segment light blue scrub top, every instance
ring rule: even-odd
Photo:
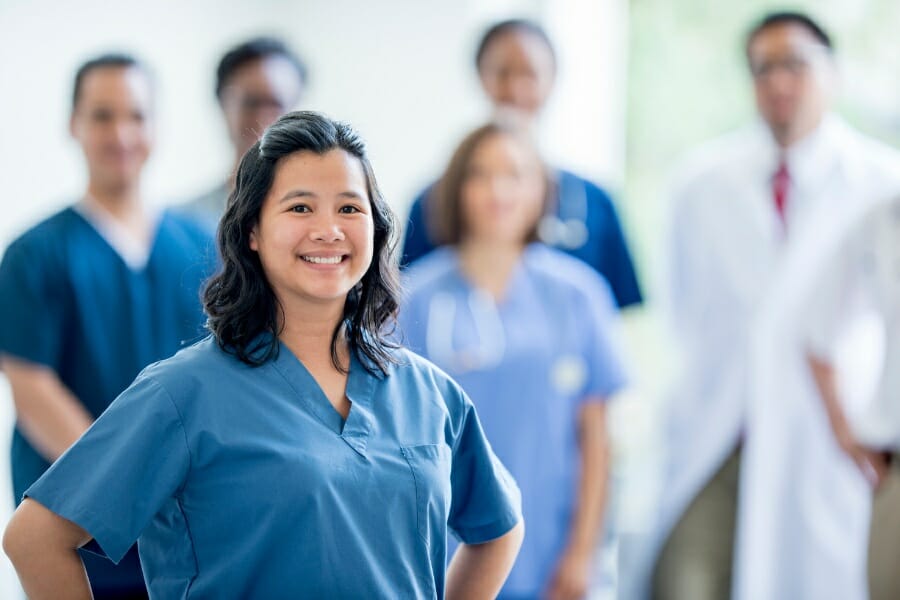
[[[467,543],[485,542],[507,533],[521,518],[519,492],[512,478],[491,451],[471,402],[454,382],[428,362],[404,350],[396,351],[403,364],[390,367],[386,376],[368,371],[354,355],[345,392],[352,405],[345,423],[308,372],[283,344],[277,357],[256,368],[243,364],[209,338],[147,369],[26,494],[90,532],[106,555],[117,561],[136,539],[148,587],[153,598],[443,598],[448,527]]]
[[[410,349],[423,354],[449,373],[473,399],[486,434],[501,461],[507,466],[521,488],[526,529],[524,544],[501,597],[536,597],[544,590],[567,541],[579,478],[578,413],[586,400],[604,400],[624,386],[626,380],[613,329],[618,314],[609,288],[598,274],[581,261],[539,244],[529,245],[515,270],[506,292],[495,313],[478,300],[478,293],[462,275],[456,250],[442,247],[415,263],[407,272],[407,299],[401,310],[400,327]]]

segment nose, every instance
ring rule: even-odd
[[[345,236],[342,228],[338,220],[334,215],[328,214],[320,214],[314,219],[310,233],[310,239],[318,242],[331,243],[345,240]]]
[[[135,125],[126,119],[117,119],[113,127],[113,139],[119,148],[128,148],[137,136]]]

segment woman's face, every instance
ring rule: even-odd
[[[546,184],[540,160],[529,146],[522,141],[508,134],[498,133],[484,138],[476,147],[468,164],[462,189],[461,205],[464,240],[500,242],[522,244],[541,216]]]
[[[361,280],[373,260],[374,224],[366,178],[361,162],[355,157],[338,148],[322,155],[307,151],[301,151],[282,158],[276,166],[274,181],[262,205],[258,222],[251,233],[250,248],[258,253],[264,272],[275,294],[286,310],[297,305],[343,304],[349,291]]]
[[[501,34],[487,46],[479,64],[479,75],[483,88],[491,100],[497,112],[506,115],[518,116],[527,122],[533,120],[544,106],[552,89],[555,77],[554,59],[550,49],[542,39],[532,33],[514,30]]]

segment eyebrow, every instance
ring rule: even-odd
[[[279,204],[295,198],[315,198],[319,195],[309,190],[297,189],[299,190],[292,190],[286,193],[279,201]],[[363,196],[356,192],[351,190],[338,193],[336,197],[357,200],[364,200]]]

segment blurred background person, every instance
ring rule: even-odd
[[[444,245],[408,269],[408,296],[401,310],[401,331],[410,348],[426,356],[454,376],[472,398],[492,445],[521,487],[528,530],[521,552],[500,598],[581,598],[587,593],[604,519],[610,458],[607,428],[607,401],[626,384],[616,339],[617,311],[607,283],[584,263],[535,241],[552,183],[535,149],[522,130],[493,123],[475,130],[462,141],[434,190],[431,210],[434,239]]]
[[[809,327],[808,358],[835,440],[876,490],[869,530],[868,559],[868,595],[873,600],[900,599],[900,572],[897,568],[897,558],[900,554],[900,464],[897,453],[900,448],[900,199],[899,195],[888,197],[840,222],[824,268],[817,269],[818,281],[804,305],[812,307]],[[858,389],[847,389],[846,365],[861,358],[877,368],[877,384],[861,398]],[[872,316],[874,328],[869,336],[856,338],[848,352],[840,353],[840,331],[854,316]],[[835,520],[846,520],[846,514],[833,514]],[[848,305],[857,309],[848,316]]]
[[[280,40],[269,37],[256,37],[231,48],[221,59],[216,70],[215,94],[224,119],[233,149],[233,163],[226,180],[185,205],[186,210],[216,222],[224,210],[227,196],[234,185],[234,178],[240,159],[267,127],[285,113],[297,107],[306,90],[308,78],[306,64]]]
[[[585,261],[606,278],[612,290],[618,306],[622,308],[640,303],[642,298],[631,257],[612,200],[606,192],[591,182],[563,169],[557,169],[552,172],[553,194],[546,214],[539,223],[538,234],[541,240]],[[515,19],[496,23],[483,34],[476,51],[475,62],[482,88],[489,98],[497,115],[508,122],[516,122],[527,131],[532,131],[552,90],[556,74],[556,53],[545,31],[534,22]],[[436,247],[436,241],[431,237],[427,223],[431,218],[434,186],[430,186],[415,199],[410,210],[403,248],[402,265],[410,264]]]
[[[897,598],[899,593],[896,566],[898,543],[898,482],[889,467],[889,457],[897,445],[897,309],[900,257],[900,218],[893,200],[900,192],[900,161],[894,151],[882,148],[885,163],[873,169],[873,147],[848,169],[860,178],[853,203],[836,197],[832,210],[818,215],[813,226],[806,229],[797,251],[786,257],[776,289],[756,326],[753,355],[755,365],[754,401],[748,412],[750,431],[761,430],[764,435],[750,435],[745,446],[747,520],[755,526],[742,534],[741,556],[749,566],[735,586],[738,598]],[[810,570],[828,558],[828,570]],[[869,545],[869,587],[866,582],[867,541]],[[815,381],[815,393],[798,393],[811,384]],[[872,490],[877,490],[872,512]],[[779,419],[768,418],[777,409]]]
[[[758,562],[733,555],[737,522],[742,535],[773,515],[754,510],[754,519],[742,513],[761,496],[773,495],[764,474],[749,487],[741,467],[742,443],[755,436],[764,447],[767,421],[747,423],[753,377],[748,347],[762,304],[768,300],[786,256],[794,251],[821,211],[832,211],[842,202],[861,202],[867,182],[854,173],[854,164],[875,161],[882,151],[829,111],[836,78],[831,39],[814,20],[799,12],[769,13],[752,28],[746,38],[746,55],[761,121],[699,150],[677,175],[672,193],[667,303],[685,364],[666,409],[667,461],[659,523],[650,545],[656,559],[652,585],[654,598],[725,598],[731,593],[733,568],[742,582],[755,581],[750,574]],[[809,582],[811,573],[828,572],[835,554],[825,543],[795,551],[805,570],[778,565],[790,580]],[[804,387],[778,389],[779,398],[814,392],[808,381]],[[797,541],[789,521],[780,530],[780,538]],[[748,598],[796,598],[802,596],[773,594],[748,594]],[[766,420],[780,419],[777,406]],[[738,543],[752,545],[752,536]]]
[[[10,384],[17,414],[11,452],[13,490],[17,504],[25,491],[88,427],[147,364],[167,357],[200,335],[204,319],[199,300],[200,284],[210,270],[212,242],[199,224],[167,212],[160,214],[146,206],[140,185],[143,169],[154,145],[153,85],[145,67],[128,54],[104,54],[83,64],[76,72],[69,129],[84,154],[88,182],[79,200],[30,229],[9,245],[0,267],[0,365]],[[136,550],[132,549],[119,565],[89,553],[82,553],[96,598],[146,597]]]

